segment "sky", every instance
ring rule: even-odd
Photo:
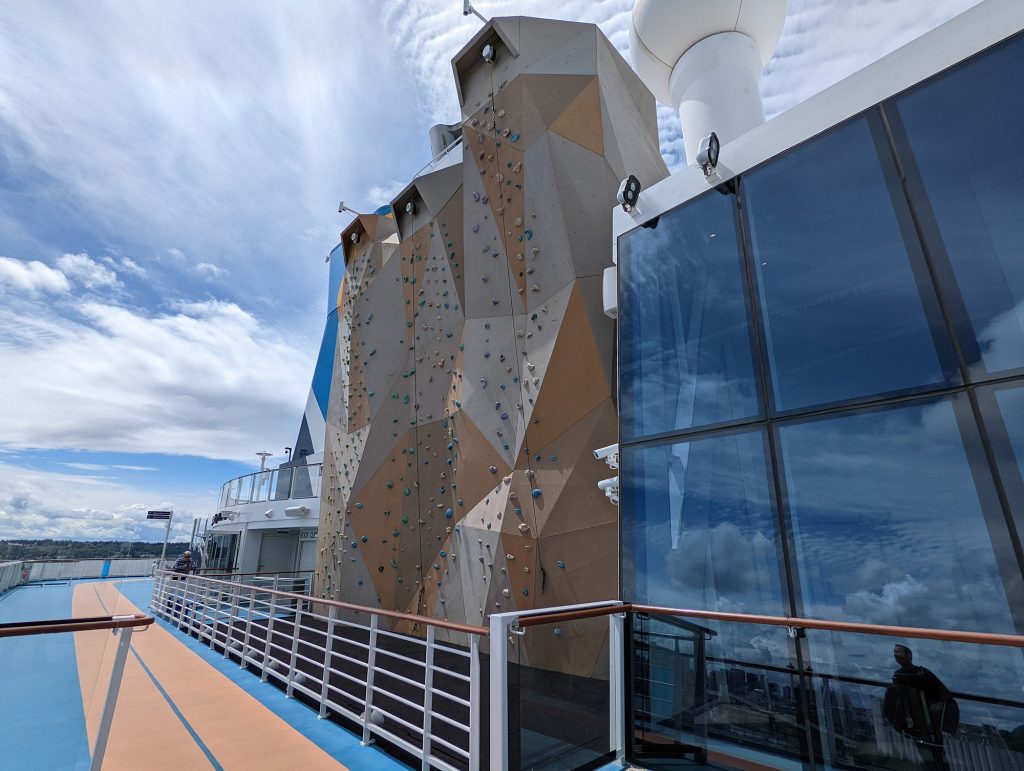
[[[193,517],[212,516],[221,482],[259,467],[255,452],[268,449],[278,464],[297,433],[325,319],[326,257],[348,219],[337,213],[338,200],[365,212],[389,201],[429,159],[428,126],[459,121],[449,60],[481,25],[455,0],[244,2],[76,0],[3,0],[0,4],[0,539],[51,537],[159,540],[163,524],[146,524],[146,509],[174,508],[176,537],[187,537]],[[969,7],[976,0],[791,0],[782,39],[766,69],[761,89],[769,119]],[[630,0],[481,0],[474,5],[486,16],[542,15],[596,23],[627,58]],[[672,109],[659,104],[660,140],[670,169],[683,164],[680,126]]]

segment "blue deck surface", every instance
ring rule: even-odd
[[[40,770],[89,768],[90,758],[73,635],[69,633],[0,639],[0,744],[4,756],[1,764],[4,768]],[[0,623],[72,617],[72,594],[75,582],[62,585],[31,585],[18,587],[0,597]]]
[[[70,633],[0,639],[0,748],[3,752],[0,767],[36,771],[88,769],[90,758],[74,640]],[[354,771],[395,771],[409,768],[373,746],[362,748],[356,735],[333,723],[317,719],[317,713],[295,699],[286,699],[282,692],[158,618],[157,622],[196,654],[345,767]],[[73,588],[82,581],[53,585],[25,585],[0,596],[0,623],[72,617]],[[148,612],[152,580],[117,580],[120,592],[144,612]],[[107,682],[97,684],[94,699],[105,697]],[[213,769],[220,765],[208,754]]]

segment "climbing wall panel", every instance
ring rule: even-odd
[[[660,160],[654,100],[594,25],[500,17],[489,22],[453,62],[462,113],[462,142],[413,180],[393,204],[402,213],[400,234],[387,217],[362,224],[366,241],[345,251],[351,266],[344,285],[335,382],[344,395],[331,396],[316,591],[327,596],[485,626],[488,614],[617,597],[617,511],[595,485],[609,473],[592,451],[616,440],[614,324],[602,314],[601,274],[611,263],[611,209],[619,179],[636,172],[647,186],[667,174]],[[590,676],[600,671],[606,637],[599,624],[531,632],[513,651],[531,664]],[[496,60],[486,63],[479,54],[485,43],[496,45]],[[406,622],[397,629],[422,635],[422,626]]]

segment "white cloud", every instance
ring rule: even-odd
[[[125,272],[134,275],[139,278],[146,278],[148,274],[146,270],[135,261],[126,257],[120,260],[120,268]]]
[[[0,462],[0,539],[34,538],[76,538],[126,540],[162,540],[164,522],[150,523],[145,518],[148,509],[174,509],[171,534],[172,539],[181,540],[189,538],[193,513],[208,511],[214,496],[212,491],[189,492],[147,489],[104,478],[33,470]]]
[[[194,267],[194,271],[204,276],[208,280],[212,280],[220,278],[228,272],[227,270],[211,263],[205,262],[200,262]]]
[[[50,267],[39,261],[23,261],[7,257],[0,256],[0,293],[10,288],[31,293],[40,292],[51,292],[56,293],[67,292],[70,286],[65,275],[59,270]]]
[[[768,117],[784,111],[974,5],[980,0],[934,0],[923,4],[918,0],[861,0],[854,4],[844,0],[790,0],[785,28],[774,58],[766,69],[762,90]],[[391,33],[390,44],[418,83],[425,108],[435,122],[453,122],[459,115],[451,77],[450,59],[481,26],[475,17],[459,17],[449,0],[402,0],[388,3],[384,14]],[[634,0],[566,0],[555,5],[539,0],[493,0],[474,3],[486,18],[518,14],[596,23],[627,60],[629,19]],[[677,169],[683,162],[680,120],[672,108],[658,104],[660,148],[670,169]]]
[[[393,180],[385,183],[371,185],[366,191],[367,209],[375,209],[379,207],[390,203],[393,198],[405,188],[409,181]]]
[[[78,253],[76,254],[64,254],[57,261],[58,266],[64,274],[80,283],[88,289],[106,288],[115,289],[121,286],[115,271],[95,261],[87,253]]]
[[[427,122],[417,110],[415,88],[380,42],[387,36],[377,4],[316,1],[285,5],[226,0],[215,7],[199,2],[125,4],[118,0],[95,0],[87,13],[70,4],[0,4],[0,146],[6,159],[27,174],[48,180],[48,189],[103,244],[129,255],[168,254],[168,244],[193,259],[176,269],[188,271],[197,262],[215,263],[232,274],[238,291],[253,296],[271,291],[284,296],[286,308],[321,292],[324,276],[322,256],[338,237],[337,200],[348,197],[358,209],[369,203],[354,199],[377,180],[404,179],[428,160]],[[316,246],[302,239],[311,229],[323,240]],[[339,30],[359,30],[339,38]],[[278,280],[287,269],[289,282]]]
[[[6,404],[0,434],[6,447],[71,448],[133,452],[161,452],[248,460],[254,446],[273,446],[293,439],[309,382],[312,352],[296,347],[234,303],[211,301],[179,305],[174,313],[155,314],[89,301],[75,306],[85,323],[39,314],[31,326],[24,326],[22,312],[0,307],[0,357],[0,371],[18,373],[18,377],[0,379],[0,403]]]

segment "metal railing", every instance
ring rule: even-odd
[[[603,758],[623,760],[630,745],[633,719],[641,720],[643,711],[626,714],[631,692],[643,684],[644,673],[632,673],[631,657],[649,655],[647,643],[636,643],[634,633],[656,645],[664,634],[636,631],[637,618],[677,619],[681,629],[694,640],[711,640],[716,632],[683,619],[785,628],[793,640],[815,631],[1024,648],[1023,636],[657,607],[610,601],[537,610],[491,614],[488,628],[451,623],[432,618],[320,599],[287,590],[302,572],[277,575],[186,576],[162,572],[155,577],[152,611],[283,689],[286,695],[304,697],[326,718],[331,712],[358,724],[364,744],[380,737],[421,759],[422,768],[479,769],[483,756],[481,742],[488,738],[489,768],[501,770],[526,762],[517,745],[510,764],[510,742],[529,734],[533,705],[582,712],[581,697],[594,699],[585,728],[588,755],[566,753],[559,761],[566,767]],[[557,636],[579,623],[605,624],[608,643],[606,674],[577,676],[530,664],[523,642],[531,628],[547,627]],[[825,703],[831,698],[828,682],[879,688],[885,683],[837,674],[783,669],[783,674],[816,678]],[[689,665],[740,666],[740,659],[705,654],[703,641],[688,654],[675,644],[678,661],[689,658]],[[489,637],[489,730],[485,733],[481,710],[481,636]],[[732,758],[730,739],[708,734],[698,751],[711,761]],[[953,693],[957,698],[1004,707],[1022,707],[989,694]],[[891,730],[887,742],[908,744],[901,752],[914,753],[914,744]],[[524,698],[513,726],[509,716],[520,696]],[[694,688],[703,693],[706,681],[700,672]],[[955,741],[947,741],[948,752],[960,752]],[[836,735],[832,741],[851,742],[848,736]],[[767,670],[773,667],[756,663],[749,666]]]
[[[21,561],[10,561],[6,562],[0,562],[0,595],[23,582],[27,577],[24,573],[25,569]]]
[[[356,723],[361,728],[363,745],[380,738],[420,759],[423,768],[478,771],[481,763],[480,639],[489,632],[486,628],[321,599],[279,588],[289,577],[274,577],[269,586],[195,575],[183,575],[162,571],[155,575],[151,611],[245,668],[253,668],[263,680],[278,684],[288,697],[302,697],[317,708],[321,719],[336,714]]]
[[[621,761],[626,758],[627,730],[634,718],[626,713],[626,691],[637,686],[628,680],[630,649],[627,645],[627,618],[655,616],[786,628],[791,639],[803,638],[808,630],[936,641],[1024,649],[1024,636],[952,630],[831,621],[793,617],[758,615],[669,608],[609,601],[533,611],[492,614],[490,618],[490,768],[504,771],[510,767],[509,693],[509,668],[515,664],[515,656],[510,657],[510,646],[525,636],[528,629],[545,625],[563,625],[588,619],[608,618],[607,755]],[[807,670],[802,675],[824,682],[848,682],[859,686],[884,687],[887,683]],[[973,693],[954,692],[950,695],[968,702],[1024,709],[1024,703]],[[946,753],[951,757],[962,754],[967,767],[1002,768],[1006,761],[1005,753],[985,766],[951,741],[947,741]],[[904,757],[911,757],[916,743],[892,730],[887,741],[906,744]],[[694,624],[685,624],[699,640],[710,639],[716,632]],[[733,665],[743,663],[704,655],[702,649],[699,654],[691,653],[689,658]],[[729,764],[728,744],[727,740],[717,742],[717,759]],[[671,709],[679,712],[681,700],[677,692],[671,699]],[[716,752],[704,752],[704,759],[715,758]],[[787,675],[798,676],[795,670],[785,669]],[[754,668],[772,668],[757,664]]]
[[[153,617],[136,614],[8,623],[0,624],[0,639],[10,637],[102,630],[110,630],[120,638],[113,663],[107,692],[96,736],[90,768],[94,771],[99,771],[102,765],[132,634],[136,628],[146,628],[154,622]]]
[[[244,573],[240,572],[224,572],[217,569],[208,571],[199,569],[198,574],[203,577],[244,584],[258,588],[269,589],[304,595],[311,595],[313,571],[307,570]]]
[[[252,503],[278,501],[319,497],[322,474],[322,463],[317,463],[272,469],[243,475],[230,480],[222,485],[219,507],[223,509],[231,506]]]

